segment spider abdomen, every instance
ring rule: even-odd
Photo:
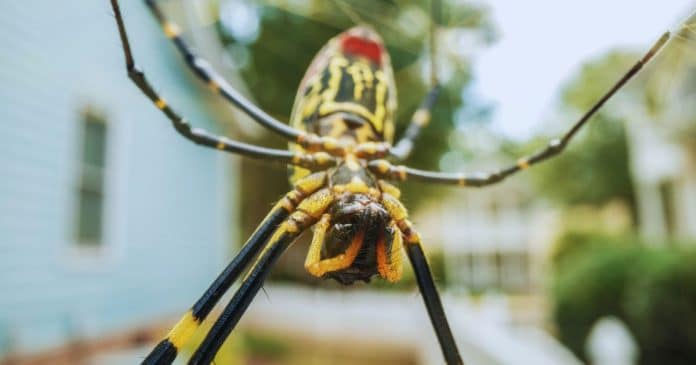
[[[394,124],[393,118],[396,107],[396,91],[390,58],[379,35],[368,26],[356,26],[332,38],[319,52],[310,65],[299,86],[290,120],[291,126],[299,130],[356,144],[367,142],[393,142]],[[291,182],[295,182],[308,174],[308,170],[294,167],[291,176]],[[305,152],[299,145],[291,144],[290,149],[300,152]]]

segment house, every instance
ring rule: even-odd
[[[642,77],[644,83],[634,92],[643,93],[642,97],[651,103],[631,103],[626,101],[617,103],[610,110],[626,121],[625,125],[630,153],[631,172],[636,189],[637,207],[641,235],[651,244],[658,244],[668,237],[679,240],[692,241],[696,240],[696,189],[696,152],[694,141],[696,136],[695,111],[693,99],[696,94],[696,71],[694,67],[694,54],[691,47],[695,38],[692,25],[696,19],[696,15],[692,14],[675,34],[672,40],[656,58]]]
[[[95,338],[180,314],[195,301],[229,258],[235,223],[235,160],[216,151],[201,148],[177,135],[167,120],[127,77],[117,31],[108,1],[61,2],[59,6],[40,0],[6,3],[0,13],[0,41],[3,46],[0,68],[0,155],[0,283],[0,361],[5,353],[28,354],[56,348],[78,339]],[[224,109],[209,99],[213,93],[200,92],[201,84],[185,71],[179,56],[163,35],[142,1],[121,1],[136,58],[160,93],[196,126],[221,134],[227,128],[218,122]]]

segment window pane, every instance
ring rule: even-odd
[[[79,212],[79,220],[80,218],[78,236],[80,244],[97,245],[101,243],[102,227],[102,193],[83,189],[80,191]]]
[[[511,292],[526,292],[530,290],[529,269],[529,262],[530,258],[528,252],[511,252],[504,254],[502,262],[502,281],[504,289]]]
[[[76,233],[78,245],[98,246],[102,243],[104,184],[104,175],[106,167],[106,154],[107,126],[104,119],[88,108],[81,116],[82,140],[82,146],[80,160],[81,164],[80,171],[78,193],[78,209],[76,216]]]
[[[89,117],[86,117],[85,123],[83,147],[83,163],[97,167],[104,167],[105,163],[106,126],[104,123]]]

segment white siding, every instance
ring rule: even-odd
[[[0,354],[9,342],[15,350],[30,351],[60,344],[72,337],[99,334],[177,313],[190,306],[220,269],[230,232],[229,158],[186,141],[176,134],[166,119],[126,77],[117,32],[108,1],[6,2],[0,15],[0,42],[3,52],[0,63],[0,270]],[[80,109],[90,104],[104,111],[109,125],[105,211],[105,250],[97,255],[84,255],[74,249],[74,221],[80,145]],[[216,132],[217,126],[202,107],[201,100],[175,53],[141,2],[123,1],[125,15],[137,60],[161,93],[196,125]]]

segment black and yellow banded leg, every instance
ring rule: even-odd
[[[162,27],[165,34],[173,42],[188,66],[198,78],[207,84],[209,88],[220,95],[241,110],[259,124],[293,142],[297,143],[312,152],[320,150],[328,152],[332,154],[341,155],[345,153],[345,147],[342,143],[331,137],[321,136],[310,134],[292,127],[272,117],[246,98],[233,87],[211,66],[209,62],[194,53],[190,46],[185,42],[181,36],[179,27],[168,19],[154,0],[144,0]]]
[[[336,163],[327,153],[305,154],[283,150],[268,148],[231,140],[225,137],[217,136],[199,128],[194,128],[183,118],[171,108],[163,98],[158,95],[143,73],[135,64],[122,16],[117,0],[111,0],[111,2],[118,28],[124,54],[126,66],[129,77],[148,98],[169,118],[177,132],[194,143],[208,147],[259,159],[270,160],[292,165],[296,165],[316,170],[332,166]]]
[[[582,116],[572,126],[568,131],[559,138],[552,140],[545,148],[534,154],[518,159],[515,164],[490,173],[446,173],[421,170],[403,166],[396,166],[385,160],[373,160],[368,165],[369,169],[379,177],[404,181],[410,179],[433,183],[452,184],[454,185],[480,187],[497,183],[509,176],[526,168],[560,154],[578,132],[605,103],[632,78],[640,71],[667,42],[670,38],[670,32],[663,34],[643,56]]]
[[[412,224],[408,219],[407,210],[397,198],[388,193],[383,193],[381,202],[396,224],[404,239],[404,244],[415,274],[417,282],[445,359],[448,365],[463,365],[455,340],[444,312],[438,292],[435,286],[431,272],[421,246],[420,235],[413,229]]]
[[[427,126],[430,121],[433,109],[441,90],[441,86],[436,84],[430,90],[412,117],[409,125],[400,140],[390,150],[391,156],[398,160],[403,160],[410,156],[416,140],[423,129]]]
[[[275,262],[300,232],[289,233],[286,228],[281,226],[271,239],[268,245],[252,268],[249,275],[245,279],[233,297],[211,329],[202,343],[189,361],[189,364],[203,364],[207,365],[212,362],[220,347],[229,335],[261,287],[264,280]]]
[[[315,226],[316,231],[313,237],[304,265],[306,270],[312,275],[316,277],[323,277],[326,273],[344,269],[350,266],[354,261],[358,254],[363,243],[364,231],[360,231],[352,240],[345,252],[336,256],[331,258],[321,259],[321,250],[324,242],[325,234],[329,226],[331,216],[328,214],[324,214]]]
[[[442,17],[441,0],[431,0],[431,11],[429,36],[430,64],[430,82],[431,88],[412,117],[409,125],[401,138],[390,151],[391,156],[397,160],[404,160],[410,155],[414,146],[416,140],[424,128],[429,124],[434,106],[441,90],[437,74],[437,30]]]
[[[215,305],[248,265],[256,254],[261,250],[270,235],[289,214],[288,210],[281,206],[273,209],[241,250],[192,307],[178,322],[167,335],[151,352],[142,363],[149,365],[158,365],[171,364],[175,359],[180,349],[185,346]]]
[[[322,189],[303,201],[292,215],[276,230],[243,282],[210,330],[203,341],[190,360],[188,364],[202,365],[211,363],[220,347],[235,327],[241,317],[248,307],[262,285],[272,266],[289,245],[306,229],[316,222],[333,200],[333,195],[329,189]]]
[[[154,0],[144,0],[162,27],[165,34],[174,43],[184,59],[189,68],[212,89],[234,105],[242,110],[254,120],[265,127],[293,141],[297,139],[301,132],[273,118],[255,105],[247,99],[235,89],[217,72],[212,68],[209,62],[196,55],[180,35],[180,28],[166,17]]]
[[[326,184],[326,172],[318,172],[298,181],[294,189],[285,195],[273,208],[232,261],[228,265],[186,314],[182,317],[165,338],[152,351],[143,362],[143,364],[154,365],[171,364],[177,356],[178,350],[185,345],[202,322],[207,316],[219,300],[235,281],[268,240],[270,236],[287,217],[294,211],[296,206],[306,197],[318,190]]]
[[[384,235],[377,241],[376,250],[378,269],[380,276],[389,282],[396,283],[401,279],[403,267],[401,262],[402,248],[402,235],[393,219],[385,230]],[[386,244],[390,241],[390,245]]]
[[[425,303],[430,319],[435,331],[445,359],[448,365],[462,365],[463,363],[447,319],[429,267],[422,248],[420,241],[415,242],[409,242],[405,245],[420,291]]]

